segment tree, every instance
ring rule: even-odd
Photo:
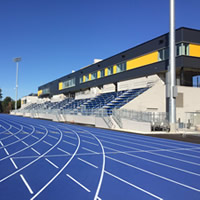
[[[12,104],[13,100],[10,98],[12,97],[6,97],[2,102],[2,106],[4,114],[5,113],[9,113],[14,107],[13,106],[13,102]]]
[[[2,98],[2,89],[0,87],[0,113],[2,113],[3,112],[2,101],[1,102]]]
[[[2,89],[0,87],[0,102],[2,99]]]

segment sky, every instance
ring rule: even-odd
[[[93,63],[95,58],[104,59],[152,39],[165,33],[169,32],[169,0],[0,0],[0,86],[4,99],[7,95],[15,100],[16,70],[16,63],[12,62],[15,57],[23,58],[19,64],[19,69],[18,98],[37,92],[39,86],[54,80]],[[200,29],[200,0],[175,0],[176,4],[176,28],[185,27]]]

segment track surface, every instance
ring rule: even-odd
[[[0,115],[0,199],[5,200],[18,199],[22,200],[33,199],[64,200],[62,199],[77,200],[81,199],[88,200],[92,199],[101,200],[134,200],[165,199],[200,200],[200,144],[195,144],[170,140],[106,130],[59,123],[48,121],[5,115]]]

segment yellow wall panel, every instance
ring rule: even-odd
[[[59,82],[59,90],[62,90],[63,88],[63,82]]]
[[[38,96],[40,96],[42,94],[42,90],[39,90],[38,92]]]
[[[113,68],[113,74],[116,74],[117,70],[117,65],[114,65]]]
[[[91,72],[89,75],[89,82],[91,79]]]
[[[108,74],[108,68],[105,68],[105,76],[109,75]]]
[[[97,74],[97,78],[100,78],[100,71],[98,71]]]
[[[83,82],[85,82],[85,75],[83,75]]]
[[[158,51],[154,52],[138,57],[131,60],[127,61],[127,70],[128,70],[140,67],[146,65],[154,63],[158,61]]]
[[[189,44],[189,55],[192,56],[196,57],[200,57],[200,45],[193,44]]]

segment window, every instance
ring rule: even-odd
[[[66,81],[63,82],[63,89],[75,86],[75,78],[71,78],[73,79],[70,79]]]
[[[180,43],[176,45],[176,56],[187,55],[189,55],[189,44],[184,43]],[[164,60],[169,59],[169,48],[165,48],[158,51],[158,60],[160,61]]]
[[[89,74],[88,74],[86,75],[85,76],[85,82],[89,81]]]
[[[160,61],[164,60],[164,49],[162,49],[158,51],[158,60]]]
[[[108,74],[106,75],[112,75],[113,73],[113,66],[109,66],[111,67],[108,67]]]
[[[42,90],[42,94],[49,94],[50,93],[50,89],[48,88],[46,88]]]
[[[105,76],[105,69],[101,69],[103,70],[100,70],[100,78]]]
[[[126,62],[122,62],[124,63],[117,64],[117,73],[121,72],[126,71]]]
[[[185,55],[189,55],[189,44],[183,43],[177,44],[177,48],[176,46],[177,50],[177,56]]]
[[[166,49],[162,49],[158,51],[158,60],[161,61],[165,60],[169,58],[169,48],[164,48]]]
[[[91,80],[97,79],[97,71],[92,73],[91,74]]]
[[[83,77],[82,75],[79,79],[79,83],[83,83]]]

